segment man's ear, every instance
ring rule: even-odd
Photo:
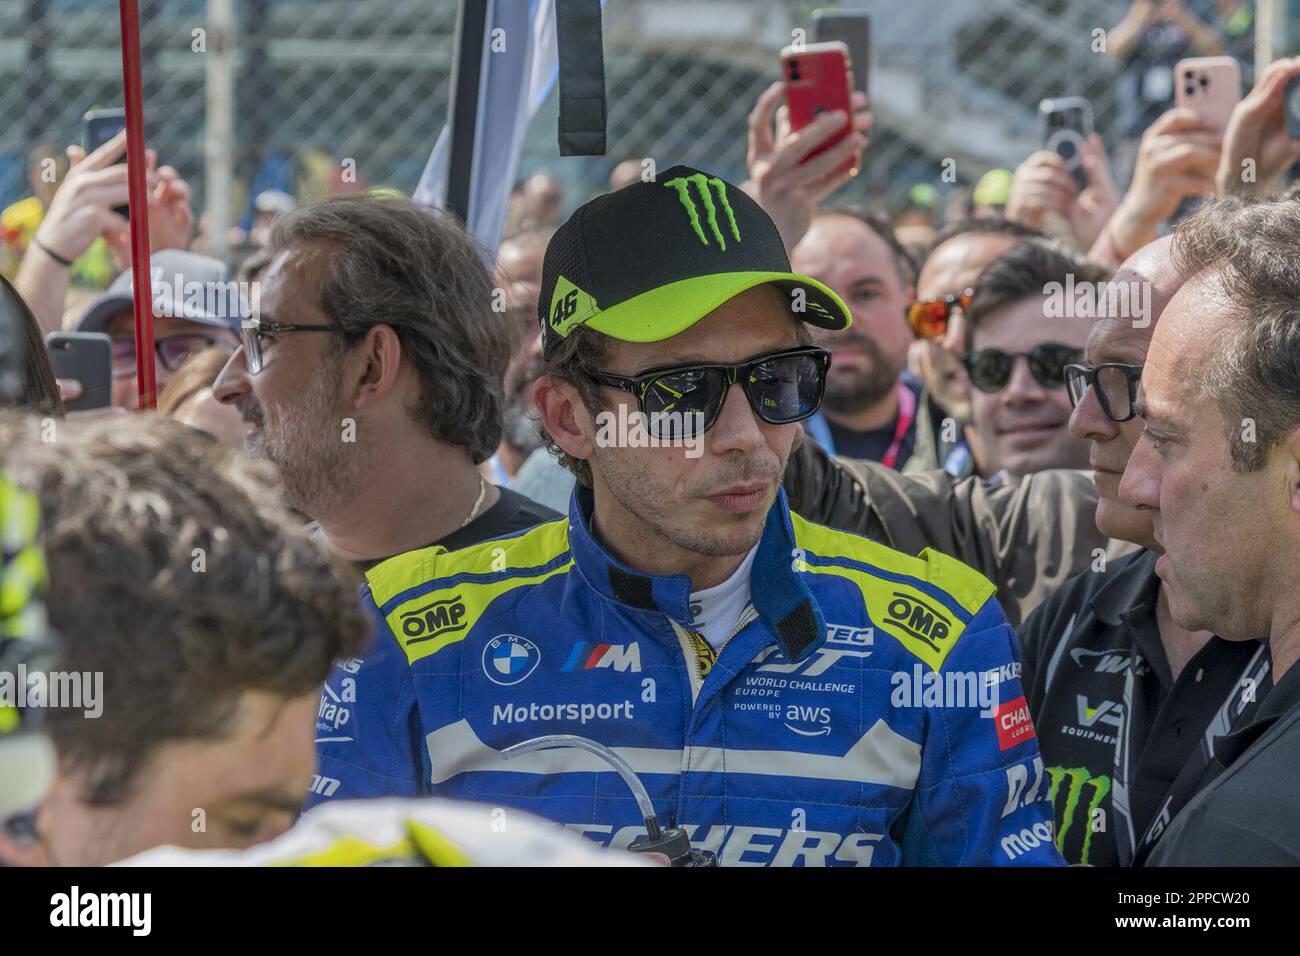
[[[560,448],[573,458],[587,460],[593,457],[595,426],[593,419],[573,385],[545,375],[538,377],[533,386],[533,399],[546,431]]]
[[[380,324],[372,327],[344,362],[345,375],[351,374],[352,381],[345,383],[352,394],[355,407],[360,410],[371,407],[384,398],[393,388],[400,372],[402,353],[400,340],[396,332],[388,325]]]
[[[1300,517],[1300,427],[1295,427],[1279,444],[1279,452],[1284,456],[1283,463],[1285,471],[1287,492],[1289,496],[1289,505],[1293,513]]]

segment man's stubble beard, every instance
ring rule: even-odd
[[[891,365],[877,343],[872,339],[866,338],[854,343],[856,347],[867,353],[871,363],[868,370],[847,379],[832,372],[828,375],[822,405],[825,410],[833,414],[851,415],[860,412],[884,399],[897,386],[902,365]]]
[[[726,535],[688,524],[679,524],[671,518],[678,510],[670,488],[663,488],[647,470],[621,460],[613,450],[596,448],[592,463],[599,472],[605,486],[624,512],[632,516],[642,529],[644,541],[619,543],[624,549],[653,546],[654,538],[658,537],[685,551],[709,557],[726,557],[746,554],[761,539],[771,501],[762,510],[763,519],[752,532],[739,541],[732,535]],[[711,483],[716,488],[739,482],[761,480],[781,476],[771,474],[770,470],[752,460],[722,471],[725,476]]]
[[[250,454],[270,460],[279,470],[285,504],[315,519],[334,511],[352,499],[365,471],[364,457],[357,441],[344,442],[344,415],[333,405],[337,397],[339,365],[327,366],[311,378],[309,386],[297,395],[293,406],[279,411],[273,432],[264,425],[249,434],[247,442]],[[354,438],[360,439],[359,428]]]

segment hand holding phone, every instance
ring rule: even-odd
[[[1083,163],[1081,149],[1093,133],[1093,114],[1090,102],[1084,97],[1065,97],[1041,100],[1039,108],[1044,120],[1044,148],[1058,154],[1065,162],[1077,186],[1082,190],[1088,188],[1089,182]]]
[[[125,129],[125,112],[123,108],[87,111],[84,115],[83,149],[89,155]],[[114,207],[113,211],[124,218],[129,219],[129,204]]]
[[[102,408],[111,405],[112,393],[112,343],[109,335],[92,332],[52,332],[46,336],[46,347],[57,379],[77,381],[81,393],[64,404],[68,412]]]
[[[800,49],[788,47],[780,52],[791,131],[804,130],[825,114],[843,113],[843,125],[821,144],[800,160],[801,165],[835,146],[852,134],[852,117],[849,56],[847,46],[841,42],[807,44]],[[850,173],[856,166],[856,157],[851,156],[833,170],[833,174]]]

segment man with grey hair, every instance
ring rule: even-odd
[[[527,499],[488,483],[476,469],[495,452],[502,434],[503,381],[512,343],[506,317],[492,308],[493,284],[477,248],[459,225],[405,199],[359,196],[332,199],[294,209],[276,221],[268,246],[274,257],[262,278],[259,319],[245,323],[241,345],[212,388],[219,400],[235,405],[251,425],[250,447],[279,466],[289,503],[315,520],[333,553],[366,567],[393,555],[435,544],[451,550],[531,526],[554,515]]]
[[[1206,207],[1180,227],[1175,239],[1175,260],[1189,279],[1169,303],[1153,335],[1135,408],[1144,425],[1118,489],[1124,503],[1152,514],[1154,538],[1165,552],[1154,568],[1168,590],[1168,613],[1181,628],[1210,630],[1228,640],[1249,643],[1266,637],[1272,662],[1271,690],[1250,682],[1241,688],[1242,698],[1263,697],[1250,720],[1212,741],[1213,758],[1195,784],[1196,795],[1172,821],[1150,860],[1155,865],[1260,865],[1300,863],[1300,790],[1294,784],[1300,753],[1300,589],[1300,436],[1300,276],[1295,253],[1300,244],[1300,205],[1289,199],[1247,205],[1231,198]]]

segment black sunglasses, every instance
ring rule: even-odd
[[[757,418],[769,424],[787,424],[807,419],[820,408],[831,358],[829,351],[812,345],[763,355],[739,364],[688,364],[649,370],[631,378],[596,372],[587,373],[597,385],[632,393],[637,399],[638,407],[648,421],[648,430],[655,438],[687,438],[707,431],[717,420],[730,386],[740,383]]]
[[[154,348],[159,364],[169,372],[176,372],[189,356],[219,342],[216,337],[199,333],[180,333],[155,339]],[[112,374],[114,378],[126,378],[136,374],[136,345],[134,339],[125,337],[112,340]]]
[[[1138,385],[1144,366],[1139,364],[1105,363],[1094,366],[1073,363],[1065,366],[1066,384],[1072,407],[1077,407],[1084,397],[1089,387],[1094,388],[1100,407],[1111,421],[1121,423],[1133,419],[1136,413],[1135,406]]]
[[[328,324],[290,324],[247,319],[241,326],[241,340],[245,353],[246,366],[250,374],[259,373],[263,365],[263,344],[262,340],[264,336],[290,332],[309,331],[331,332],[342,335],[342,328]]]
[[[1011,353],[995,348],[982,349],[970,353],[963,358],[972,386],[986,393],[995,393],[1005,388],[1010,380],[1016,358],[1025,357],[1030,371],[1036,381],[1045,388],[1057,388],[1065,385],[1065,366],[1081,357],[1081,349],[1057,343],[1043,343],[1023,353]]]

